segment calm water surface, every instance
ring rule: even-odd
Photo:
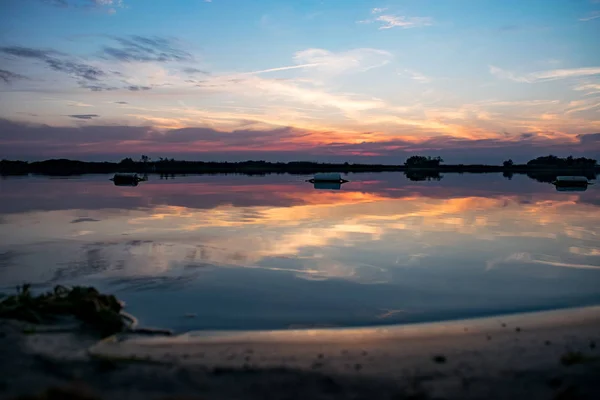
[[[510,181],[498,174],[464,175],[446,174],[440,182],[412,182],[399,173],[353,174],[341,190],[316,190],[301,177],[280,174],[263,177],[232,176],[189,176],[166,180],[153,177],[136,187],[116,187],[103,175],[68,178],[29,177],[0,179],[0,286],[4,291],[27,281],[41,289],[57,284],[87,283],[117,294],[144,325],[167,327],[180,331],[195,329],[244,329],[328,326],[349,326],[426,321],[595,304],[600,304],[600,186],[592,185],[584,192],[557,192],[552,185],[517,175]]]

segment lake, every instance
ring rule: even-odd
[[[241,175],[182,176],[166,179],[155,176],[135,187],[114,186],[107,175],[54,178],[37,176],[0,179],[0,291],[13,291],[15,286],[29,281],[39,290],[58,284],[88,284],[116,294],[144,326],[166,327],[179,331],[203,329],[274,329],[296,327],[357,326],[433,321],[600,304],[600,186],[592,185],[584,192],[559,192],[551,185],[517,174],[509,180],[500,174],[445,174],[440,181],[410,181],[401,173],[348,174],[350,181],[339,190],[318,190],[304,180],[309,177],[290,175],[245,176]]]

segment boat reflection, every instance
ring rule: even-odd
[[[556,191],[561,192],[583,192],[587,190],[587,186],[575,186],[571,187],[567,186],[556,186]]]
[[[339,182],[319,182],[315,181],[313,184],[313,188],[317,190],[340,190],[341,188],[341,183]]]

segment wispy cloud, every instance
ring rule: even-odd
[[[93,107],[93,105],[85,103],[75,101],[71,101],[67,103],[69,106],[76,107]]]
[[[183,72],[190,75],[200,74],[205,75],[209,75],[211,74],[207,71],[192,67],[188,67],[182,69]]]
[[[478,104],[489,106],[506,107],[523,107],[538,106],[542,106],[555,105],[561,103],[557,100],[519,100],[515,101],[486,101]]]
[[[581,18],[579,18],[579,21],[585,22],[590,21],[595,19],[600,18],[600,11],[593,11],[586,16]]]
[[[9,46],[5,47],[0,47],[0,52],[13,57],[18,58],[35,59],[43,62],[54,71],[62,72],[74,77],[79,80],[80,85],[84,86],[88,82],[97,82],[102,78],[107,76],[106,72],[99,68],[83,62],[78,61],[74,58],[53,50],[47,50],[31,48],[19,46]]]
[[[517,82],[529,82],[526,78],[522,77],[519,76],[514,73],[500,68],[495,66],[490,65],[489,68],[489,72],[493,75],[500,78],[505,79],[511,80]]]
[[[76,80],[79,87],[95,92],[100,92],[120,89],[132,91],[150,90],[155,85],[138,78],[148,70],[159,65],[171,62],[180,63],[193,61],[192,55],[178,47],[175,40],[157,37],[128,36],[126,37],[109,37],[113,44],[102,47],[102,51],[98,54],[84,58],[78,57],[51,49],[44,49],[20,46],[8,46],[0,47],[0,55],[4,55],[13,60],[24,62],[28,60],[42,64],[54,71],[62,73]],[[206,73],[200,69],[180,66],[179,70],[187,70],[187,74]],[[16,75],[6,73],[6,79],[17,79]]]
[[[433,19],[429,17],[412,17],[390,14],[381,14],[387,9],[381,8],[375,8],[371,10],[371,14],[379,14],[377,17],[370,19],[358,21],[358,23],[379,23],[379,30],[384,30],[394,28],[400,28],[405,29],[429,26],[433,24]]]
[[[86,217],[80,217],[82,218],[77,218],[71,221],[72,224],[78,223],[89,222],[99,222],[100,220],[92,218]]]
[[[144,91],[151,90],[152,88],[148,86],[144,86],[130,85],[132,86],[128,86],[128,90],[131,91]]]
[[[156,37],[149,37],[135,35],[126,37],[113,37],[113,40],[117,42],[119,46],[105,46],[102,51],[104,58],[125,62],[174,62],[192,61],[193,57],[190,53],[177,47],[175,41],[166,38]]]
[[[358,72],[365,71],[385,65],[389,63],[393,57],[391,53],[384,50],[369,48],[361,48],[340,52],[332,52],[324,49],[316,48],[311,48],[302,51],[296,52],[294,56],[294,60],[301,65],[308,66],[311,68],[316,68],[321,71],[329,73]]]
[[[268,73],[275,72],[291,70],[317,67],[321,64],[315,63],[311,63],[307,64],[304,64],[288,66],[271,68],[244,73],[242,74],[247,75],[251,75]]]
[[[583,84],[580,84],[574,87],[573,89],[577,91],[584,91],[586,96],[598,94],[600,94],[600,83],[587,83]]]
[[[72,115],[67,115],[72,118],[86,120],[90,120],[94,118],[100,117],[99,115],[95,114],[76,114]]]
[[[118,8],[125,8],[124,0],[41,0],[43,3],[62,8],[90,9],[104,9],[107,13],[112,14],[116,13]]]
[[[400,71],[399,70],[399,75],[405,76],[409,76],[410,78],[411,79],[420,83],[429,83],[433,80],[432,79],[417,71],[412,70],[408,69],[404,69]]]
[[[559,69],[535,72],[522,75],[493,66],[489,66],[490,73],[500,78],[511,80],[516,82],[531,83],[542,81],[547,81],[598,75],[600,74],[600,67],[573,68],[571,69]]]
[[[0,69],[0,80],[4,81],[6,83],[12,83],[13,81],[20,80],[24,80],[28,79],[26,76],[8,71],[9,70]]]
[[[377,16],[376,21],[381,22],[380,30],[393,28],[398,27],[405,29],[412,28],[427,26],[432,25],[432,19],[429,17],[410,17],[391,15],[382,15],[378,17]]]

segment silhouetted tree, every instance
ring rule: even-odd
[[[549,155],[535,158],[527,163],[528,166],[541,167],[565,167],[588,168],[594,168],[597,164],[597,160],[583,157],[575,158],[571,156],[564,158],[560,158],[553,155]]]
[[[510,160],[507,160],[503,162],[503,166],[506,168],[509,168],[513,166],[514,165],[514,161],[513,163],[512,159],[508,159]]]
[[[405,162],[405,167],[423,167],[427,168],[438,167],[443,160],[440,156],[434,158],[422,156],[410,156]]]

